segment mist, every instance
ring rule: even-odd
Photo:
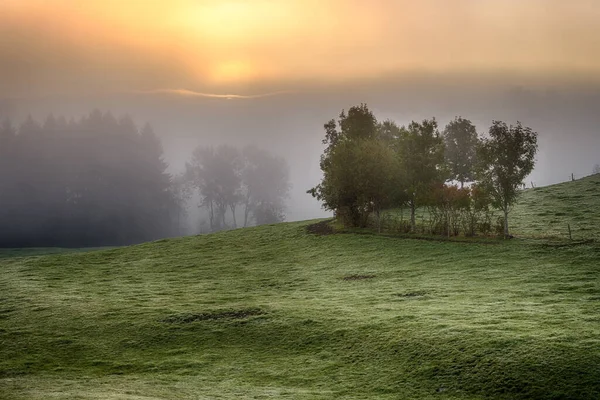
[[[589,175],[599,159],[600,64],[597,31],[598,9],[593,1],[577,0],[567,7],[561,1],[458,1],[450,5],[445,1],[409,2],[375,1],[368,7],[359,2],[282,2],[275,7],[267,2],[203,2],[175,1],[171,6],[91,1],[77,8],[70,0],[54,2],[8,0],[0,6],[0,31],[5,39],[0,46],[0,118],[19,124],[30,116],[42,123],[49,114],[78,120],[94,110],[130,116],[140,128],[148,122],[161,142],[168,173],[174,177],[183,174],[195,148],[226,145],[241,149],[251,144],[287,161],[291,188],[285,206],[285,220],[292,221],[330,216],[306,191],[321,181],[319,161],[323,148],[324,124],[345,109],[365,102],[380,121],[391,119],[401,125],[435,116],[441,128],[457,115],[471,120],[483,136],[495,119],[511,123],[519,121],[538,132],[540,149],[535,169],[526,182],[541,186]],[[199,232],[195,227],[203,211],[196,198],[187,204],[191,234]]]
[[[381,121],[388,118],[405,125],[414,120],[436,117],[441,127],[456,116],[472,119],[480,134],[485,134],[493,119],[512,123],[520,121],[540,133],[540,150],[536,167],[529,180],[540,186],[569,180],[572,173],[577,177],[589,176],[594,165],[599,162],[600,135],[598,131],[600,117],[596,111],[600,105],[600,90],[592,86],[585,88],[579,85],[543,86],[530,87],[505,84],[467,84],[445,85],[423,79],[414,82],[386,85],[382,82],[353,85],[305,88],[303,92],[279,94],[262,98],[238,99],[190,97],[173,94],[123,94],[81,97],[60,97],[29,99],[4,99],[0,117],[21,121],[29,114],[41,120],[49,114],[79,117],[96,108],[118,114],[130,114],[139,125],[147,121],[153,127],[163,146],[170,173],[181,173],[195,146],[227,144],[242,147],[253,144],[284,157],[289,163],[292,188],[286,214],[289,221],[322,217],[328,215],[306,191],[320,181],[319,158],[322,151],[323,124],[335,117],[344,109],[362,102],[367,103]]]

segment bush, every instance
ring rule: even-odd
[[[494,213],[491,207],[489,197],[481,188],[474,186],[467,188],[459,188],[455,185],[433,185],[426,201],[426,213],[418,218],[417,232],[430,235],[457,236],[463,235],[467,237],[473,237],[479,235],[489,235],[499,229],[503,229],[503,225],[498,226]],[[403,210],[397,213],[389,212],[384,214],[381,221],[381,231],[404,234],[411,232],[410,220],[404,218]],[[371,215],[367,225],[371,228],[377,228],[377,221],[375,216]]]

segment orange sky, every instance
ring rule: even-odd
[[[597,0],[298,0],[101,0],[1,0],[0,12],[0,91],[15,96],[113,91],[182,89],[215,93],[237,92],[266,83],[278,90],[286,90],[300,81],[333,83],[417,73],[442,75],[497,74],[513,73],[531,76],[561,76],[596,81],[600,75],[600,9]]]

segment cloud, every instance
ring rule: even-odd
[[[136,94],[146,94],[150,95],[159,94],[174,95],[187,97],[211,98],[232,100],[233,99],[253,99],[270,97],[296,93],[298,91],[280,91],[264,93],[243,95],[244,94],[226,94],[206,93],[183,89],[155,89],[153,90],[141,90],[129,92]]]
[[[61,93],[94,93],[105,91],[150,90],[154,88],[195,88],[200,93],[272,92],[270,88],[296,88],[306,82],[325,85],[352,83],[421,73],[452,80],[453,75],[495,75],[524,74],[548,81],[575,76],[584,81],[600,77],[600,46],[598,41],[600,12],[595,0],[503,0],[373,0],[368,2],[359,0],[173,0],[168,2],[104,0],[77,1],[73,0],[0,0],[0,91],[4,96]]]

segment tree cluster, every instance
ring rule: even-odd
[[[200,206],[207,210],[210,230],[215,231],[237,227],[239,223],[244,226],[276,223],[285,220],[285,204],[290,191],[289,168],[286,161],[254,146],[248,146],[242,149],[227,145],[221,145],[216,147],[200,146],[194,150],[191,160],[187,163],[183,179],[191,189],[197,191],[200,197]]]
[[[96,110],[80,119],[67,121],[64,117],[48,116],[42,125],[30,117],[17,127],[6,121],[0,126],[0,247],[47,246],[81,247],[88,246],[115,246],[142,242],[182,234],[182,226],[193,195],[199,196],[201,206],[207,211],[211,232],[234,227],[265,224],[283,221],[286,201],[289,196],[289,168],[285,160],[253,146],[240,150],[232,146],[198,147],[193,153],[184,173],[174,176],[168,174],[160,141],[148,124],[139,129],[129,116],[116,117]]]
[[[115,118],[111,113],[102,113],[96,110],[81,119],[68,121],[63,117],[48,116],[42,125],[30,117],[17,128],[6,120],[0,128],[0,246],[7,247],[34,246],[89,246],[118,245],[142,242],[174,234],[174,219],[179,207],[172,197],[170,176],[166,172],[167,165],[163,162],[161,145],[150,126],[146,125],[140,130],[129,116]]]
[[[382,211],[393,209],[399,210],[400,220],[393,220],[394,229],[417,233],[417,210],[427,210],[429,223],[422,225],[423,231],[450,235],[488,233],[494,228],[492,208],[503,210],[502,232],[508,237],[508,213],[515,202],[524,179],[532,171],[537,147],[537,134],[519,123],[511,127],[499,121],[494,121],[487,137],[480,137],[471,121],[459,117],[450,122],[440,134],[435,117],[401,127],[392,121],[379,122],[365,104],[341,112],[337,121],[332,119],[325,125],[324,152],[319,163],[324,175],[322,181],[308,192],[323,203],[324,208],[334,211],[338,219],[350,226],[365,227],[374,219],[377,229],[382,230],[382,223],[389,225],[390,212],[382,222]],[[403,211],[406,207],[410,212],[409,222],[403,222]]]

